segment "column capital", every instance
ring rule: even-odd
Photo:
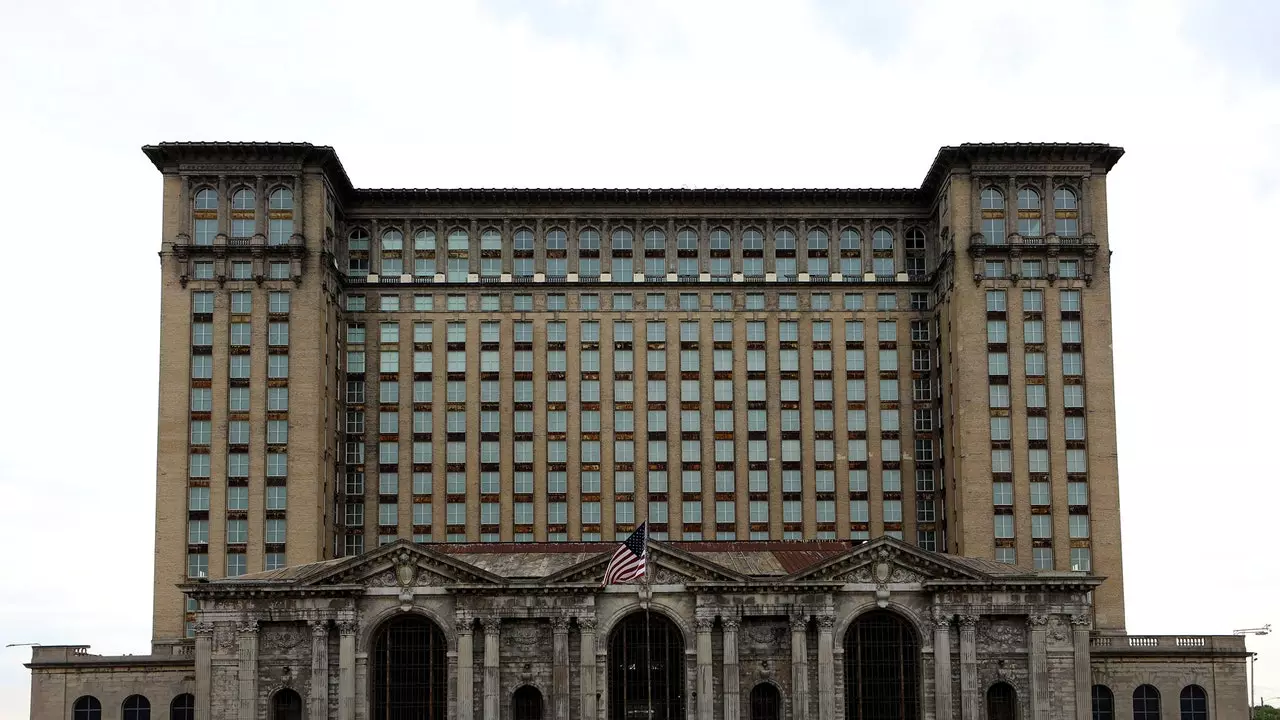
[[[807,615],[792,615],[789,619],[790,627],[793,632],[803,632],[807,631],[809,619]]]
[[[212,637],[215,627],[213,623],[207,622],[199,622],[194,624],[193,629],[197,638],[202,637]]]
[[[466,615],[459,615],[455,620],[455,629],[458,635],[471,635],[473,632],[473,618]]]
[[[329,629],[328,620],[316,620],[309,623],[313,638],[317,639],[324,638],[328,636]]]
[[[958,615],[959,623],[963,631],[974,631],[981,616],[969,614]]]
[[[497,634],[500,630],[502,621],[501,617],[490,616],[481,618],[481,623],[486,634]]]
[[[250,620],[238,624],[237,631],[240,634],[256,635],[259,630],[259,625],[257,620]]]
[[[826,614],[816,616],[816,621],[820,632],[830,632],[834,629],[835,619],[834,615],[824,615]]]
[[[563,616],[556,616],[549,619],[554,632],[567,632],[570,624],[570,618]]]
[[[741,621],[739,617],[733,616],[722,616],[721,619],[723,630],[727,632],[735,632],[739,629]]]
[[[337,624],[340,634],[344,636],[355,636],[357,629],[357,622],[354,620],[339,620]]]
[[[1029,615],[1027,619],[1027,622],[1031,630],[1042,630],[1046,629],[1049,621],[1048,615],[1038,613]]]
[[[1086,612],[1084,613],[1077,613],[1070,616],[1070,624],[1077,630],[1086,630],[1091,629],[1092,623],[1092,618],[1090,614]]]
[[[944,629],[949,628],[952,622],[952,615],[939,609],[934,609],[931,618],[935,628],[939,628]]]
[[[714,624],[714,617],[697,617],[694,622],[694,626],[697,633],[710,633]]]
[[[597,621],[595,617],[578,617],[577,620],[578,625],[581,632],[589,632],[594,633],[597,629]]]

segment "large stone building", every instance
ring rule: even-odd
[[[1084,144],[993,144],[943,148],[916,190],[366,190],[354,188],[331,148],[289,143],[167,143],[143,149],[163,175],[162,304],[153,656],[101,657],[79,648],[38,648],[33,659],[33,718],[143,718],[142,704],[176,718],[849,718],[1232,718],[1245,712],[1244,645],[1238,638],[1125,635],[1111,345],[1106,180],[1122,149]],[[652,586],[599,588],[611,546],[647,519],[654,542]]]

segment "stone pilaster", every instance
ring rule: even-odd
[[[818,708],[819,720],[835,720],[835,666],[833,648],[833,641],[834,615],[826,614],[817,616],[818,634]]]
[[[338,626],[340,635],[339,650],[339,681],[338,690],[339,694],[338,715],[339,720],[353,720],[355,716],[355,684],[356,664],[355,651],[356,647],[355,638],[357,627],[355,621],[339,621]]]
[[[238,699],[239,717],[252,718],[257,716],[258,664],[258,625],[255,620],[239,624],[238,630],[239,652],[238,681],[239,690]]]
[[[474,693],[473,662],[473,637],[472,618],[464,616],[460,616],[456,623],[457,643],[457,704],[455,716],[459,720],[473,720]]]
[[[213,623],[202,622],[195,625],[195,641],[194,645],[195,661],[195,720],[210,720],[211,712],[212,643],[213,639],[214,627]]]
[[[327,620],[313,621],[310,625],[312,635],[311,656],[311,671],[309,701],[309,717],[318,718],[328,717],[328,643],[329,629]]]
[[[500,636],[501,618],[495,617],[487,617],[482,620],[485,645],[484,649],[483,682],[483,710],[485,718],[499,718],[500,690]]]
[[[712,661],[712,643],[711,632],[715,618],[707,617],[699,617],[695,619],[697,668],[696,672],[697,702],[697,714],[698,720],[713,720],[714,712],[714,685]]]
[[[737,637],[740,621],[738,617],[721,617],[723,636],[723,674],[722,683],[724,719],[740,717],[740,679],[738,663],[738,641]]]
[[[792,717],[796,720],[808,720],[808,673],[807,636],[808,616],[797,615],[790,618],[791,636],[792,680],[793,695],[792,710]]]
[[[1049,713],[1048,703],[1049,699],[1047,649],[1047,629],[1049,616],[1041,614],[1033,614],[1028,617],[1029,641],[1029,663],[1031,720],[1047,720]]]
[[[596,696],[597,692],[596,657],[596,620],[592,618],[578,618],[580,633],[580,690],[581,696],[580,717],[584,720],[590,720],[597,717],[597,709]]]
[[[934,635],[933,642],[934,650],[935,720],[953,720],[950,638],[951,616],[935,611],[934,618]]]
[[[569,649],[568,635],[569,629],[569,617],[554,617],[551,619],[553,642],[552,709],[552,720],[569,720],[569,696],[570,692]]]
[[[976,641],[976,626],[979,618],[975,615],[963,615],[959,617],[960,627],[960,680],[962,720],[980,720],[980,691],[978,687]]]
[[[1092,720],[1092,701],[1091,690],[1092,682],[1090,648],[1091,617],[1086,613],[1072,615],[1070,620],[1073,639],[1076,716],[1077,720]]]

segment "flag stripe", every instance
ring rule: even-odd
[[[644,575],[647,568],[647,530],[646,523],[641,523],[639,527],[617,548],[606,568],[603,581],[604,585],[628,582]]]

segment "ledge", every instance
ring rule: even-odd
[[[1243,637],[1228,635],[1115,635],[1093,634],[1090,639],[1090,652],[1093,657],[1123,657],[1127,658],[1150,657],[1154,658],[1168,656],[1185,658],[1189,656],[1231,657],[1243,658],[1250,656]]]

